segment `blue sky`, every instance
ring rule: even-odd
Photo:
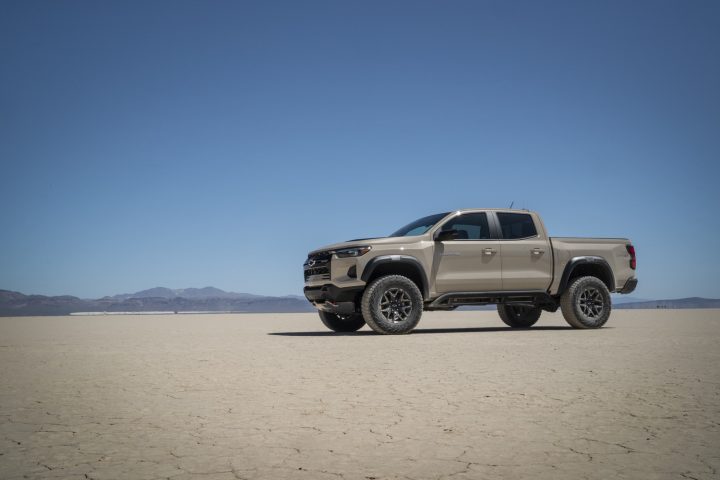
[[[498,2],[333,2],[145,2],[3,1],[0,12],[0,288],[32,293],[93,297],[156,287],[213,286],[229,290],[266,294],[299,294],[302,289],[301,265],[308,250],[338,240],[387,234],[418,216],[457,208],[518,206],[540,211],[552,236],[628,236],[637,245],[640,285],[634,296],[649,298],[697,296],[720,297],[718,234],[720,138],[720,3],[698,1]]]

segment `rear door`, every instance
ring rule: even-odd
[[[537,227],[531,214],[514,212],[496,212],[496,217],[500,233],[500,239],[502,267],[502,291],[547,290],[552,282],[553,259],[549,239],[545,237],[544,230]]]
[[[435,286],[437,293],[493,291],[500,290],[502,281],[499,243],[494,234],[490,229],[490,221],[487,212],[465,212],[450,219],[442,226],[440,230],[457,230],[459,234],[458,239],[440,241],[436,241],[434,253],[435,259],[434,265],[438,268],[435,274]]]

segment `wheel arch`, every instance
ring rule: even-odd
[[[385,255],[372,258],[366,265],[361,275],[361,279],[367,283],[381,276],[396,274],[405,276],[414,282],[422,293],[423,299],[427,299],[429,297],[427,276],[421,262],[417,258],[406,255]]]
[[[563,293],[574,279],[583,276],[593,276],[601,280],[607,287],[610,292],[616,291],[614,275],[609,264],[604,258],[597,256],[580,256],[578,257],[573,257],[566,265],[563,271],[559,285],[557,294],[559,295]]]

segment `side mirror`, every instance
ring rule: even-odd
[[[436,233],[435,238],[436,241],[454,240],[458,238],[458,230],[452,229],[448,230],[441,230]]]

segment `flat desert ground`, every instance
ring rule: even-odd
[[[720,310],[619,310],[614,312],[606,328],[582,332],[568,328],[559,313],[543,315],[535,329],[515,331],[505,327],[493,311],[426,312],[415,333],[404,336],[378,336],[365,328],[358,333],[338,335],[326,331],[315,314],[166,315],[0,318],[0,478],[155,479],[445,479],[608,479],[707,479],[720,477]]]

